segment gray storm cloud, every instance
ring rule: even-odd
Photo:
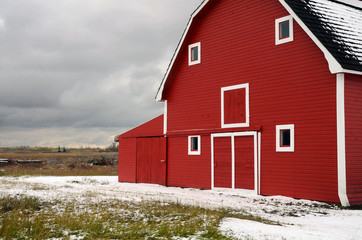
[[[33,0],[0,0],[0,146],[61,144],[55,139],[62,139],[62,144],[87,145],[86,139],[93,145],[109,145],[108,133],[111,137],[162,113],[163,105],[154,101],[156,91],[192,11],[200,4],[201,0],[139,0],[135,1],[117,0],[53,0],[49,1]],[[78,138],[85,133],[92,135],[88,137]],[[68,133],[66,138],[62,137],[65,132]],[[27,137],[18,138],[19,134]]]

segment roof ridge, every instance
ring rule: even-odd
[[[356,8],[362,11],[362,1],[358,0],[328,0],[330,1],[339,3],[347,6]]]

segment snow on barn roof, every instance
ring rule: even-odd
[[[344,70],[362,72],[362,1],[342,0],[282,0],[281,3],[285,2],[310,31],[340,65],[342,69],[333,71],[331,72],[346,71]]]

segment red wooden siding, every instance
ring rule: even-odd
[[[167,185],[169,186],[188,187],[204,189],[211,189],[211,162],[210,135],[201,135],[201,155],[188,155],[188,135],[181,135],[179,136],[169,136],[167,142],[168,149],[167,170]]]
[[[137,138],[137,183],[150,183],[157,184],[166,185],[166,137],[156,137],[152,138]]]
[[[224,124],[245,123],[246,121],[246,117],[245,112],[246,114],[245,101],[245,88],[241,88],[243,89],[238,89],[226,91],[224,93]]]
[[[120,182],[136,182],[136,138],[120,138],[119,141],[119,150],[118,171],[118,178]]]
[[[347,194],[349,198],[350,204],[354,205],[357,204],[362,204],[362,76],[346,74],[345,79],[345,113],[346,145],[346,162],[347,184]]]
[[[234,140],[235,144],[235,188],[246,189],[254,190],[254,136],[236,136]]]
[[[232,186],[232,154],[231,137],[218,137],[214,138],[214,187],[227,188],[231,188]]]
[[[249,83],[250,115],[250,127],[262,126],[261,139],[261,194],[266,195],[280,194],[298,198],[307,198],[325,201],[338,202],[336,119],[336,77],[329,72],[328,64],[322,52],[299,26],[294,20],[294,41],[275,46],[275,19],[289,15],[278,1],[256,0],[252,1],[224,0],[214,2],[206,15],[201,14],[194,19],[195,28],[191,28],[165,86],[165,98],[168,104],[168,134],[176,134],[185,130],[210,129],[221,129],[221,87]],[[295,124],[295,151],[291,153],[275,152],[275,125]],[[174,183],[187,182],[182,179],[194,170],[194,165],[189,162],[189,156],[176,154],[184,152],[183,148],[187,146],[187,142],[178,145],[172,144],[169,157],[170,163],[181,165],[176,176],[172,176]],[[197,42],[202,42],[201,57],[202,63],[188,67],[187,51],[188,45]],[[244,131],[244,127],[237,131]],[[205,154],[203,147],[201,154]],[[189,186],[197,185],[193,183]]]

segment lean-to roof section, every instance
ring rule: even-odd
[[[292,16],[324,53],[332,73],[345,72],[358,74],[362,74],[362,1],[340,0],[279,0]]]
[[[163,96],[163,92],[167,78],[168,78],[173,66],[179,52],[182,46],[188,32],[190,28],[194,18],[204,7],[209,1],[210,0],[204,0],[194,12],[192,13],[190,18],[185,29],[179,42],[173,56],[169,65],[162,81],[160,85],[157,93],[156,98],[157,101],[161,101]]]

